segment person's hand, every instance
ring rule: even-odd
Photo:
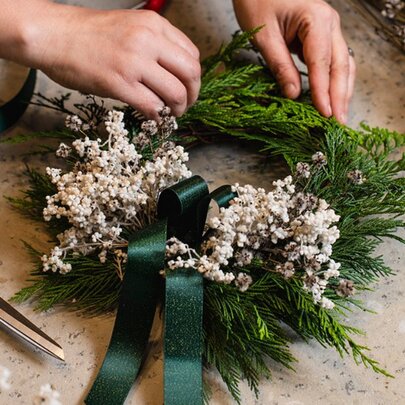
[[[50,8],[38,17],[43,25],[30,30],[31,38],[26,52],[29,65],[39,68],[52,79],[64,86],[86,93],[117,99],[129,104],[149,118],[157,118],[157,111],[164,105],[170,106],[173,115],[180,116],[197,99],[200,87],[200,74],[199,51],[187,37],[164,18],[152,11],[140,10],[124,10],[104,11],[54,4],[49,4]]]
[[[233,0],[236,14],[242,29],[249,30],[259,26],[265,25],[255,36],[254,42],[281,86],[284,95],[290,98],[296,98],[300,94],[301,88],[300,76],[289,51],[298,53],[308,67],[309,80],[314,105],[325,117],[333,115],[342,123],[346,122],[349,102],[353,92],[355,73],[355,65],[353,57],[349,56],[348,47],[341,32],[339,16],[337,12],[322,0]]]

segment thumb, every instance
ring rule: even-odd
[[[293,60],[285,41],[280,32],[272,32],[255,39],[261,53],[273,74],[274,74],[282,90],[282,93],[287,97],[293,99],[298,97],[301,91],[301,80],[299,72]]]

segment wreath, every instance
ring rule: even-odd
[[[401,240],[395,233],[404,223],[400,216],[405,213],[405,180],[400,174],[405,168],[405,155],[395,161],[389,158],[392,152],[405,145],[404,135],[364,125],[356,131],[320,115],[309,103],[307,93],[297,102],[281,97],[275,81],[262,65],[240,57],[240,50],[246,50],[252,33],[237,33],[229,44],[203,62],[202,86],[199,100],[185,115],[176,121],[168,108],[161,109],[159,122],[147,121],[129,106],[108,110],[103,101],[90,96],[82,103],[69,107],[69,94],[49,99],[39,93],[33,103],[66,113],[65,129],[13,137],[7,142],[22,142],[37,136],[59,141],[56,154],[63,161],[58,168],[47,167],[45,174],[30,168],[26,172],[30,185],[23,198],[9,198],[10,204],[45,224],[55,244],[51,252],[41,252],[26,242],[36,264],[30,276],[30,285],[13,296],[16,303],[34,299],[38,310],[44,311],[58,304],[89,314],[107,313],[118,308],[113,336],[103,365],[86,403],[122,403],[139,369],[157,304],[165,307],[165,404],[199,403],[209,398],[209,385],[202,385],[201,366],[218,370],[234,399],[240,404],[239,380],[246,379],[256,395],[261,378],[271,376],[268,357],[290,369],[296,360],[290,352],[289,327],[306,340],[314,339],[323,345],[333,347],[342,355],[351,354],[355,361],[390,377],[354,338],[362,332],[342,321],[354,307],[365,309],[355,292],[366,290],[379,278],[391,275],[392,271],[374,252],[385,237]],[[187,148],[202,142],[215,142],[228,138],[252,143],[271,156],[281,156],[290,169],[291,175],[274,182],[272,191],[236,183],[210,192],[202,177],[192,175],[187,166]],[[44,143],[44,152],[55,152],[55,148]]]

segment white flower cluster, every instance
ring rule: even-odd
[[[325,155],[321,152],[319,151],[312,155],[312,161],[316,168],[319,168],[327,164],[327,160]]]
[[[228,284],[234,282],[241,292],[246,291],[252,282],[251,276],[243,272],[239,272],[236,277],[233,272],[225,272],[221,270],[221,263],[209,259],[206,254],[202,255],[199,255],[196,250],[189,247],[188,245],[173,237],[167,241],[166,250],[166,257],[169,259],[167,263],[170,270],[173,270],[181,268],[193,268],[203,274],[204,276],[212,281]]]
[[[382,15],[387,18],[392,19],[396,18],[400,11],[405,8],[405,2],[402,0],[388,0],[383,3],[384,8],[380,11]]]
[[[79,116],[75,115],[67,115],[65,119],[65,126],[69,129],[75,132],[83,131],[88,131],[89,129],[93,129],[96,125],[92,122],[83,122],[81,118]]]
[[[402,45],[402,49],[405,50],[405,24],[401,24],[399,25],[394,25],[395,34],[399,39],[400,40]]]
[[[159,125],[155,120],[150,120],[142,122],[141,127],[142,131],[141,131],[134,137],[133,141],[136,145],[142,149],[147,146],[153,147],[151,140],[152,138],[159,139],[161,143],[165,141],[172,133],[178,129],[178,126],[175,117],[170,115],[170,108],[166,106],[161,109],[160,114],[160,120]]]
[[[10,385],[8,381],[11,374],[9,370],[9,369],[6,368],[2,366],[0,366],[0,392],[5,391],[10,389]]]
[[[58,193],[47,197],[47,206],[43,212],[45,220],[49,221],[53,218],[66,218],[71,226],[64,232],[58,235],[59,245],[54,248],[49,256],[42,257],[44,271],[50,270],[65,273],[71,270],[70,264],[63,262],[68,251],[85,255],[98,251],[101,262],[105,261],[108,253],[126,246],[127,242],[121,235],[124,228],[133,231],[142,228],[155,217],[158,196],[161,190],[172,185],[192,175],[184,163],[188,160],[188,155],[182,147],[166,142],[156,150],[151,161],[144,161],[129,138],[123,122],[123,113],[118,111],[110,111],[105,122],[108,138],[104,143],[101,139],[92,140],[87,136],[72,142],[72,152],[64,145],[59,148],[59,156],[75,154],[79,159],[70,172],[64,173],[59,169],[47,168],[47,172]]]
[[[34,403],[34,405],[61,405],[63,404],[59,401],[60,395],[61,394],[57,391],[48,383],[49,384],[42,385],[40,389],[39,395],[35,398]]]
[[[350,182],[356,185],[360,185],[366,182],[367,179],[366,178],[360,170],[357,169],[349,172],[348,172],[347,176]]]
[[[50,384],[46,384],[41,386],[39,394],[35,397],[33,401],[34,405],[63,405],[59,400],[60,396],[59,392],[54,389]],[[8,381],[11,375],[10,370],[0,365],[0,392],[8,390],[12,387]]]
[[[56,152],[56,156],[63,158],[67,158],[70,155],[72,148],[67,145],[63,143],[61,143],[58,148]]]
[[[338,277],[340,265],[331,259],[332,246],[339,237],[339,229],[333,224],[340,219],[324,200],[296,190],[292,176],[286,178],[274,182],[275,189],[267,193],[261,188],[257,189],[249,185],[243,186],[235,185],[232,190],[238,194],[228,208],[221,208],[219,215],[208,220],[208,238],[202,243],[200,255],[186,245],[175,239],[170,240],[167,249],[167,256],[172,259],[168,262],[169,268],[192,267],[196,269],[209,279],[220,282],[229,283],[233,281],[244,292],[252,282],[252,278],[246,273],[235,274],[239,269],[248,266],[254,258],[261,260],[268,268],[281,273],[286,279],[296,275],[303,279],[303,288],[311,293],[315,302],[326,308],[332,308],[334,303],[322,295],[330,278]]]

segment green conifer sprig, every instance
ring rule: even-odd
[[[113,259],[101,264],[97,257],[87,256],[69,256],[64,260],[72,265],[73,270],[64,277],[54,273],[44,273],[41,259],[42,253],[29,244],[24,242],[26,248],[32,257],[33,269],[28,280],[30,285],[22,289],[14,295],[13,300],[19,303],[35,299],[35,309],[39,311],[45,311],[57,305],[64,305],[69,310],[78,311],[90,316],[109,313],[116,308],[122,281],[118,276]]]

